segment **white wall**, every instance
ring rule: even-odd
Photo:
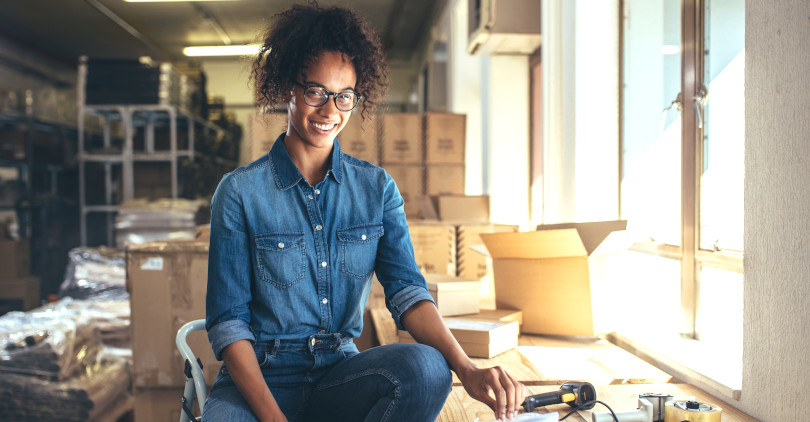
[[[608,220],[618,218],[619,157],[618,108],[618,0],[543,0],[542,33],[543,91],[544,223]]]
[[[768,0],[746,0],[745,108],[745,225],[743,367],[742,410],[763,421],[791,421],[808,420],[804,394],[810,389],[810,264],[810,135],[810,28],[810,2],[803,0],[772,1]]]
[[[481,195],[484,190],[483,162],[484,157],[482,133],[485,127],[482,114],[482,62],[484,58],[467,54],[467,36],[468,8],[467,1],[461,0],[452,5],[451,13],[450,62],[449,71],[450,96],[449,105],[451,112],[466,114],[465,185],[465,193],[469,195]]]

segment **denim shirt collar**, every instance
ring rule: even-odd
[[[278,188],[282,190],[289,189],[300,181],[303,177],[292,160],[283,142],[285,135],[283,132],[276,140],[269,154],[269,159],[275,181]],[[333,143],[332,155],[330,161],[330,168],[327,172],[327,177],[331,174],[336,182],[342,183],[342,167],[340,164],[342,160],[342,151],[336,138]]]

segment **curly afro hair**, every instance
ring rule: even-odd
[[[285,11],[275,15],[264,37],[260,52],[253,62],[252,76],[261,106],[272,106],[289,101],[294,84],[301,77],[305,79],[306,69],[321,52],[338,52],[347,56],[355,68],[357,76],[356,90],[362,95],[362,120],[382,102],[389,82],[389,73],[380,42],[365,20],[350,10],[338,7],[321,8],[314,2],[308,5],[294,5]]]

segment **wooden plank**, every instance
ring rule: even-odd
[[[722,408],[721,422],[757,422],[757,420],[749,416],[701,390],[688,384],[669,384],[642,385],[636,384],[610,385],[595,385],[597,393],[597,399],[606,403],[616,412],[621,411],[633,410],[638,408],[638,396],[645,393],[660,392],[671,394],[677,400],[681,398],[692,397],[699,402],[708,403]],[[495,420],[494,412],[485,405],[471,398],[463,388],[459,386],[453,388],[444,407],[436,422],[464,421],[471,422],[477,418],[482,422],[490,422]],[[595,408],[589,411],[578,411],[567,418],[566,421],[585,422],[592,421],[592,412],[606,412],[608,409],[598,403]],[[536,408],[537,413],[557,412],[561,418],[573,410],[569,405],[562,404]],[[527,395],[537,394],[558,390],[560,386],[544,385],[527,386]]]
[[[398,333],[396,325],[389,311],[385,308],[372,308],[370,311],[378,341],[380,345],[385,345],[399,342],[398,337]]]
[[[554,380],[561,381],[557,384],[570,380],[588,381],[594,384],[652,384],[673,382],[672,376],[601,338],[522,335],[519,338],[519,351],[528,361],[532,363],[545,382],[539,384],[552,384]]]
[[[537,384],[560,384],[554,380],[548,381],[537,369],[534,364],[516,349],[512,349],[489,359],[481,359],[475,358],[471,359],[477,366],[482,368],[500,366],[506,370],[513,378],[519,382],[532,385]],[[461,384],[455,373],[453,373],[453,386],[459,386]]]

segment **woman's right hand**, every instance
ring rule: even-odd
[[[230,375],[242,395],[259,421],[266,422],[288,422],[286,417],[281,410],[264,380],[252,344],[247,340],[237,340],[224,348],[222,352],[223,359]]]

